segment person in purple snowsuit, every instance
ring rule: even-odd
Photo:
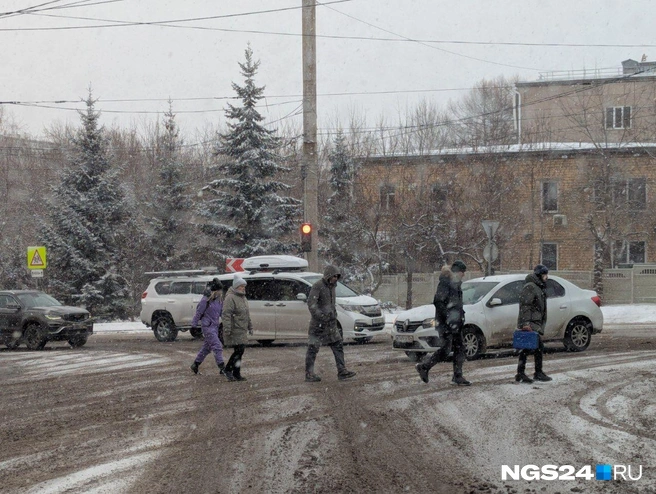
[[[199,367],[209,353],[213,352],[218,367],[223,375],[225,366],[223,355],[223,347],[219,338],[219,324],[223,306],[223,299],[222,294],[223,286],[218,278],[214,278],[207,286],[211,292],[209,295],[205,295],[198,304],[196,313],[192,321],[192,327],[198,327],[199,322],[201,326],[204,342],[196,357],[194,362],[191,366],[191,370],[197,375],[199,371]]]

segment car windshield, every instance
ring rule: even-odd
[[[340,282],[338,282],[336,286],[336,297],[355,297],[359,294],[353,290],[346,285]],[[321,275],[315,275],[313,276],[307,276],[302,278],[304,279],[312,284],[321,279]]]
[[[44,293],[25,293],[23,294],[18,294],[17,297],[21,302],[24,305],[28,308],[40,307],[61,306],[62,304],[54,298]]]
[[[499,282],[485,281],[467,281],[462,284],[463,300],[463,305],[471,305],[478,302],[496,286]]]

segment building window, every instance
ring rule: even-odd
[[[542,243],[541,252],[541,263],[546,266],[550,270],[557,270],[558,250],[556,243]]]
[[[627,197],[628,205],[630,210],[644,210],[646,207],[646,178],[636,178],[627,180]]]
[[[605,129],[627,129],[631,128],[631,107],[627,106],[622,107],[607,107],[605,115]]]
[[[558,212],[558,186],[557,182],[542,182],[542,212]]]
[[[621,240],[614,243],[613,254],[614,266],[625,263],[646,263],[646,243],[643,241],[631,241]]]
[[[615,205],[620,206],[626,205],[629,210],[644,210],[646,207],[646,178],[633,178],[631,179],[614,180],[612,184],[613,202]]]
[[[395,187],[390,184],[385,184],[380,187],[380,202],[382,209],[387,210],[391,210],[395,205]]]

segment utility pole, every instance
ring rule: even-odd
[[[318,207],[318,170],[317,147],[317,115],[316,92],[316,0],[302,0],[302,59],[303,81],[303,141],[304,191],[304,221],[312,224],[312,250],[306,253],[310,271],[319,271],[318,258],[318,233],[319,228]]]

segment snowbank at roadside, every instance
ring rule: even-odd
[[[602,311],[604,315],[604,325],[631,324],[639,324],[656,323],[656,304],[636,304],[632,305],[616,305],[602,306]]]

